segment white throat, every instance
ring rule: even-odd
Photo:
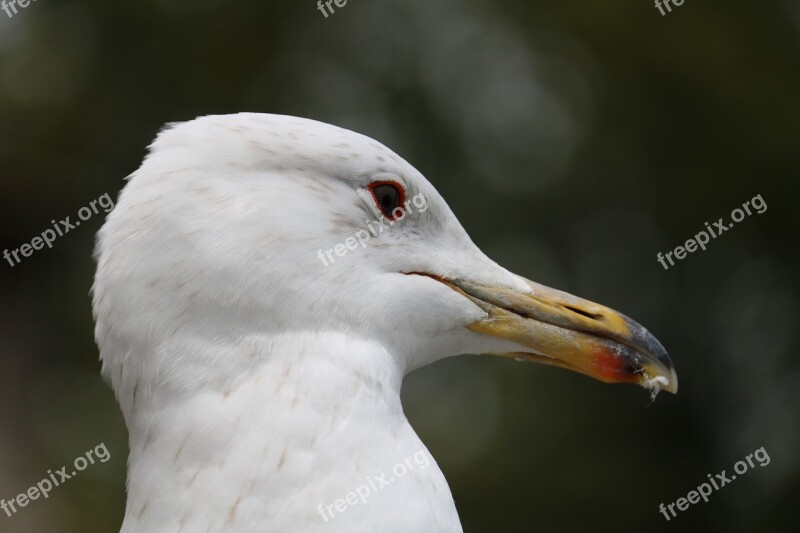
[[[182,369],[188,378],[177,372],[147,377],[160,380],[157,389],[137,380],[133,388],[117,387],[130,433],[130,459],[127,508],[121,533],[179,532],[262,532],[266,531],[339,532],[461,532],[459,522],[445,478],[404,416],[399,398],[403,369],[382,346],[337,333],[293,334],[289,336],[250,336],[233,346],[174,345],[170,359],[197,366],[196,361],[225,360],[230,373],[197,379],[203,372],[201,368]],[[132,368],[110,368],[111,376],[122,376]]]

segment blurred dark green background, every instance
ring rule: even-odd
[[[651,1],[409,0],[351,0],[326,20],[311,0],[276,2],[204,0],[80,1],[38,0],[10,19],[0,10],[0,183],[2,248],[16,248],[108,191],[114,199],[162,124],[206,114],[250,111],[292,114],[334,123],[377,138],[417,166],[442,193],[478,245],[498,262],[519,274],[615,307],[646,325],[668,347],[681,379],[679,395],[661,394],[653,404],[640,388],[604,385],[561,370],[474,355],[447,360],[409,376],[403,394],[409,417],[439,462],[450,484],[466,532],[679,531],[800,531],[800,398],[797,193],[800,158],[800,1],[688,1],[662,17]],[[0,513],[0,532],[117,532],[124,510],[126,434],[112,391],[100,378],[88,293],[93,277],[92,244],[103,217],[97,216],[15,267],[0,263],[0,417],[0,498],[9,499],[102,441],[113,455],[9,518]],[[666,272],[655,259],[759,193],[768,205],[766,213],[752,216]],[[667,523],[658,510],[659,503],[670,503],[763,445],[772,459]]]

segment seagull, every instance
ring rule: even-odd
[[[504,269],[479,250],[436,189],[414,167],[381,143],[349,130],[307,119],[273,114],[243,113],[203,117],[166,126],[152,143],[142,164],[129,178],[97,237],[92,298],[102,372],[114,391],[129,433],[127,500],[121,533],[226,532],[430,533],[463,531],[444,475],[405,416],[399,395],[404,375],[446,357],[468,353],[488,354],[558,366],[610,383],[630,383],[675,393],[678,385],[674,367],[663,346],[644,327],[612,309],[539,284]]]

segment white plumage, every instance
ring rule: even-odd
[[[447,356],[463,353],[508,353],[543,361],[552,357],[545,348],[506,333],[493,335],[470,326],[505,318],[442,280],[459,280],[530,298],[539,287],[501,268],[476,248],[440,195],[416,169],[382,145],[359,134],[309,120],[277,115],[240,114],[206,117],[167,128],[158,136],[142,166],[133,174],[98,237],[94,304],[103,371],[116,392],[130,435],[128,499],[122,532],[455,532],[462,531],[448,485],[433,460],[427,468],[415,467],[361,501],[329,516],[319,511],[410,457],[428,452],[405,418],[400,401],[401,380],[409,371]],[[399,182],[409,197],[422,193],[430,208],[405,217],[366,244],[325,267],[316,252],[329,249],[382,215],[368,188],[375,180]],[[546,334],[563,339],[592,329],[561,330],[557,322]],[[554,291],[545,295],[572,302]],[[635,360],[649,369],[647,356]]]

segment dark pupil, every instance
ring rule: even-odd
[[[396,189],[389,185],[376,186],[374,191],[378,199],[384,213],[387,217],[391,216],[391,212],[398,207],[398,193]]]

